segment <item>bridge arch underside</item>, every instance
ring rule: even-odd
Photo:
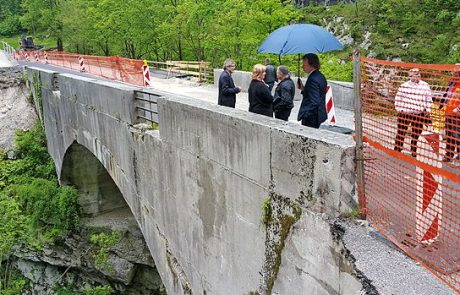
[[[74,141],[67,149],[62,162],[60,180],[62,184],[69,184],[77,188],[80,196],[79,200],[83,215],[85,225],[91,228],[102,228],[117,231],[123,236],[113,247],[117,250],[109,254],[108,263],[112,269],[109,273],[113,280],[123,284],[115,286],[116,291],[124,293],[123,289],[130,294],[160,294],[164,288],[163,280],[158,272],[154,259],[150,254],[141,230],[131,210],[117,185],[104,166],[94,154],[84,146]]]
[[[128,206],[117,186],[101,162],[84,146],[74,142],[67,150],[64,157],[62,166],[60,179],[62,184],[70,184],[74,186],[78,189],[80,196],[80,206],[84,215],[97,215],[106,212],[128,207]]]

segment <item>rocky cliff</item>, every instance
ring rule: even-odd
[[[74,294],[85,294],[88,290],[97,286],[110,286],[114,294],[125,294],[140,295],[144,294],[155,295],[166,294],[162,283],[141,232],[127,207],[91,218],[83,219],[81,230],[78,234],[71,235],[59,241],[53,245],[49,245],[37,250],[21,248],[16,249],[14,266],[29,280],[27,290],[24,294],[60,294],[64,289]],[[104,246],[94,242],[93,237],[102,233],[108,236],[115,233],[117,238],[114,242]],[[103,248],[106,248],[105,254]]]
[[[29,92],[26,87],[23,77],[23,71],[21,67],[7,67],[3,68],[0,68],[0,150],[9,150],[13,147],[15,133],[18,129],[23,130],[27,130],[32,127],[37,118],[34,107],[29,100]]]

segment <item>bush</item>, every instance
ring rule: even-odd
[[[38,123],[29,131],[18,131],[16,139],[16,148],[17,160],[6,160],[4,154],[0,154],[0,206],[0,256],[8,256],[12,246],[27,242],[28,246],[39,247],[44,243],[53,243],[58,237],[79,228],[79,216],[80,210],[78,202],[78,193],[75,188],[68,186],[59,186],[54,169],[54,165],[46,149],[46,139],[42,126]]]

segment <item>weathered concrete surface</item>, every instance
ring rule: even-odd
[[[346,110],[354,111],[354,91],[352,82],[346,82],[340,81],[328,80],[331,86],[333,93],[334,103],[336,107]]]
[[[329,80],[327,81],[331,84],[331,88],[333,93],[334,103],[336,107],[346,110],[354,110],[353,97],[353,83],[347,82]],[[247,91],[249,87],[251,80],[251,73],[243,71],[235,71],[232,75],[235,85],[241,87],[242,91]],[[218,81],[223,69],[214,69],[214,83],[215,87],[218,87]],[[299,89],[296,88],[295,100],[301,100],[302,96]],[[297,77],[295,75],[291,75],[291,79],[293,80],[296,86]],[[307,78],[301,78],[304,84]]]
[[[331,274],[332,283],[325,285],[310,285],[308,277],[294,277],[301,284],[295,287],[284,282],[291,279],[290,268],[281,264],[292,247],[288,237],[293,223],[299,231],[293,231],[290,239],[295,239],[303,231],[315,231],[322,239],[305,246],[306,253],[326,255],[331,259],[329,248],[339,249],[340,245],[332,239],[330,227],[324,216],[334,217],[351,209],[354,180],[353,168],[353,143],[351,137],[305,127],[184,97],[165,95],[159,99],[160,130],[143,130],[135,127],[134,104],[134,87],[66,74],[62,75],[30,68],[30,76],[39,75],[42,88],[44,118],[49,150],[54,160],[59,175],[65,175],[69,166],[63,165],[65,157],[77,142],[95,155],[109,173],[125,199],[139,224],[169,294],[247,294],[251,292],[268,293],[274,288],[281,294],[291,294],[294,289],[303,286],[305,294],[347,294],[342,290],[359,290],[360,281],[352,270],[330,262],[330,268],[341,277],[338,284]],[[59,91],[55,88],[54,79],[58,79]],[[264,225],[261,216],[267,217]],[[341,289],[345,285],[351,289]],[[322,258],[315,261],[321,264]]]
[[[2,51],[0,51],[0,68],[5,67],[12,67],[17,65],[18,64],[16,60],[12,59],[9,55]]]
[[[312,294],[359,294],[362,288],[362,284],[356,280],[357,273],[355,271],[352,262],[347,257],[346,250],[341,239],[342,232],[323,214],[318,214],[306,212],[294,226],[290,235],[286,241],[286,245],[282,255],[282,261],[280,269],[280,273],[273,289],[273,294],[287,294],[285,290],[289,290],[289,294],[295,295]],[[305,293],[305,290],[315,290],[310,293]]]
[[[5,67],[0,69],[0,149],[5,150],[9,150],[13,148],[16,130],[28,130],[33,126],[37,117],[33,105],[28,101],[30,91],[27,89],[22,77],[24,73],[22,67]]]

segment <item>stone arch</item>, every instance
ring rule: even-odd
[[[128,206],[116,184],[105,168],[99,160],[92,152],[82,145],[74,141],[69,147],[66,152],[63,159],[60,178],[62,184],[70,184],[76,187],[80,194],[80,203],[83,215],[96,215],[117,209],[123,208]]]
[[[164,287],[163,280],[158,271],[154,260],[145,242],[145,238],[136,220],[130,207],[125,200],[118,186],[100,160],[87,148],[75,140],[67,149],[62,160],[60,178],[61,184],[69,184],[76,187],[80,195],[80,203],[86,226],[120,231],[123,236],[116,246],[116,251],[108,254],[108,260],[111,265],[112,270],[101,275],[97,273],[95,281],[107,282],[106,277],[113,277],[110,282],[115,283],[117,292],[132,294],[163,294]]]

